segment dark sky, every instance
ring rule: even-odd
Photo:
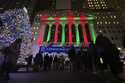
[[[71,9],[71,7],[69,6],[71,6],[69,2],[69,0],[56,0],[56,9]]]

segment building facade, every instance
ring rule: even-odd
[[[123,37],[125,30],[122,20],[121,14],[120,7],[117,1],[118,0],[78,0],[68,0],[67,3],[61,1],[63,0],[59,0],[62,2],[56,1],[58,0],[53,0],[53,5],[50,5],[53,7],[49,8],[52,10],[42,11],[40,11],[35,18],[33,26],[34,42],[35,43],[39,45],[46,45],[50,44],[63,45],[68,45],[73,44],[76,46],[81,46],[81,45],[85,46],[91,41],[93,41],[95,44],[96,38],[97,36],[100,31],[106,36],[114,43],[119,47],[121,48],[123,47],[122,43]],[[62,3],[62,6],[59,6],[60,3]],[[64,8],[62,7],[65,6]]]

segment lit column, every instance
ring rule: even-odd
[[[44,31],[43,35],[44,33],[43,38],[43,42],[46,42],[47,40],[48,39],[44,40],[45,35],[46,31],[45,33],[46,29],[46,25],[48,24],[48,16],[46,15],[43,16],[41,16],[40,19],[41,23],[45,25]],[[41,31],[42,33],[42,30]]]
[[[56,27],[55,32],[54,39],[54,43],[57,44],[58,40],[59,27],[60,21],[60,17],[56,16],[57,17],[54,17]]]
[[[76,36],[76,44],[77,46],[80,45],[80,39],[78,27],[79,24],[75,24]]]
[[[72,23],[70,23],[68,24],[69,34],[69,43],[70,45],[73,44],[72,37]]]
[[[65,24],[62,24],[62,37],[61,44],[64,45],[65,43]]]
[[[39,30],[39,35],[37,39],[37,44],[40,45],[42,44],[44,36],[46,24],[44,23],[42,23]]]
[[[51,29],[54,19],[53,17],[48,17],[47,21],[48,19],[49,29],[49,30],[47,38],[47,42],[49,42],[51,37]]]
[[[86,31],[85,22],[84,22],[80,25],[82,26],[82,30],[84,39],[84,47],[86,47],[88,43],[88,40]]]
[[[47,42],[49,42],[51,37],[51,30],[52,24],[49,24],[49,31],[47,37]]]
[[[56,26],[54,37],[54,43],[57,44],[58,40],[58,30],[59,24],[57,23],[55,24]]]
[[[84,41],[84,47],[86,47],[88,43],[88,37],[87,36],[85,24],[87,20],[87,17],[83,14],[85,13],[81,13],[80,18],[80,24],[82,29]]]
[[[95,33],[93,20],[88,20],[88,23],[91,36],[91,40],[92,40],[94,44],[96,40],[96,34]]]

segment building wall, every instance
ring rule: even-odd
[[[118,47],[123,47],[122,43],[123,37],[125,30],[124,26],[125,24],[125,20],[124,22],[125,15],[124,11],[121,10],[124,10],[120,8],[120,3],[119,5],[120,1],[118,4],[118,0],[109,0],[111,1],[107,0],[84,0],[80,3],[76,3],[76,4],[72,2],[74,2],[77,0],[71,0],[71,6],[73,10],[70,11],[72,11],[74,16],[80,16],[81,12],[85,14],[83,15],[93,15],[94,17],[94,28],[96,32],[97,36],[99,34],[97,33],[101,30],[105,36],[107,36],[113,43],[117,44]],[[43,11],[45,16],[45,14],[49,16],[58,16],[62,17],[63,16],[67,16],[67,10],[65,10],[57,11],[56,9],[53,11],[49,11],[45,12]],[[78,4],[81,5],[81,4],[83,5],[78,7]],[[42,12],[41,15],[43,14]],[[77,7],[79,8],[76,8]]]
[[[123,32],[124,28],[122,26],[121,21],[119,17],[120,16],[119,13],[113,12],[97,12],[99,13],[95,13],[96,17],[95,24],[96,33],[99,33],[97,32],[102,31],[102,33],[110,39],[113,43],[117,44],[118,47],[122,47],[122,40]]]

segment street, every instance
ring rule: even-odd
[[[0,83],[125,83],[125,81],[119,81],[114,79],[112,75],[108,73],[102,74],[99,75],[90,73],[82,72],[42,72],[38,73],[11,73],[10,76],[10,80],[6,81],[5,80],[1,80]]]

